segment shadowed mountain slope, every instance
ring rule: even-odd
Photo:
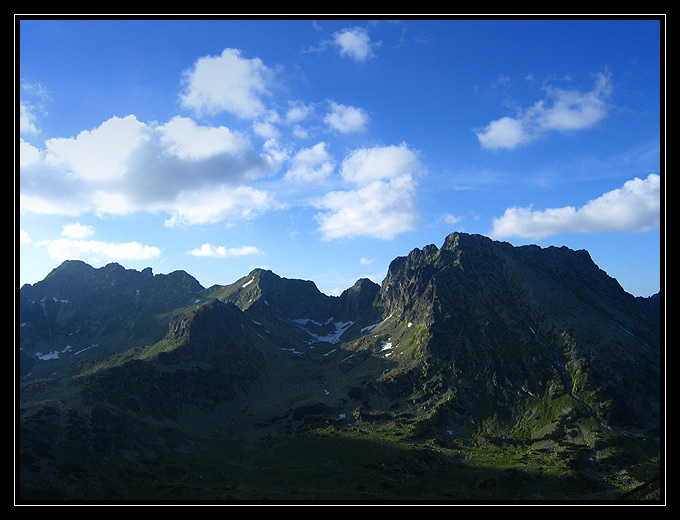
[[[658,474],[661,415],[661,296],[634,298],[594,263],[586,251],[532,246],[516,247],[481,236],[453,233],[440,246],[429,245],[393,260],[381,286],[364,278],[338,296],[326,296],[310,281],[285,279],[260,268],[229,285],[204,288],[184,272],[153,276],[149,270],[131,272],[113,264],[97,270],[78,262],[65,262],[43,281],[21,289],[19,341],[21,490],[25,498],[136,498],[167,499],[178,489],[188,499],[328,498],[346,500],[487,499],[601,499],[621,496]],[[178,468],[187,464],[203,477],[191,486]],[[266,467],[280,478],[269,478],[257,468]],[[305,480],[312,474],[328,475],[322,479]]]

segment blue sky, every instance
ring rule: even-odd
[[[381,282],[392,259],[429,244],[440,246],[451,231],[482,234],[517,245],[530,244],[587,249],[595,262],[632,294],[646,297],[660,290],[663,122],[662,20],[358,19],[191,20],[187,19],[21,19],[17,31],[18,65],[15,70],[18,155],[16,160],[18,283],[36,283],[66,259],[81,259],[97,267],[113,261],[132,269],[152,268],[155,274],[184,269],[206,286],[231,283],[260,266],[286,277],[312,280],[326,294],[338,294],[363,276]]]

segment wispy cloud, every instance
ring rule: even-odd
[[[519,110],[515,117],[506,116],[490,122],[485,128],[475,131],[482,148],[511,150],[519,146],[527,144],[551,131],[573,131],[592,127],[608,116],[609,107],[607,102],[612,90],[610,75],[601,73],[597,75],[594,88],[588,92],[573,90],[566,90],[550,86],[545,89],[546,98],[537,102],[527,110]]]
[[[20,132],[27,134],[40,134],[39,120],[47,114],[44,107],[50,96],[48,89],[43,85],[39,83],[30,83],[22,79],[21,82],[21,98],[19,106],[20,111],[19,116]]]
[[[263,254],[263,252],[258,248],[254,246],[246,246],[232,247],[228,248],[223,246],[218,246],[208,243],[204,243],[200,247],[187,252],[187,254],[198,257],[209,257],[222,258],[237,257]]]

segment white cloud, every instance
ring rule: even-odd
[[[19,164],[21,168],[28,167],[32,165],[39,164],[42,159],[40,151],[37,148],[20,138],[19,159]]]
[[[370,120],[370,118],[364,109],[343,105],[330,101],[331,106],[330,110],[324,118],[324,122],[333,129],[344,134],[355,132],[361,132],[365,131]]]
[[[123,118],[113,117],[103,123],[97,128],[91,131],[81,131],[76,138],[54,138],[47,141],[45,161],[46,164],[88,181],[99,182],[104,182],[121,178],[127,173],[127,161],[131,152],[143,143],[148,138],[146,126],[133,116],[128,116]]]
[[[187,252],[188,254],[199,257],[217,257],[221,258],[245,256],[250,255],[262,254],[262,251],[258,248],[254,246],[244,246],[228,248],[221,246],[216,246],[208,243],[204,243],[200,247]]]
[[[363,265],[369,265],[375,262],[375,259],[371,259],[363,257],[360,260],[360,264]]]
[[[140,211],[170,213],[177,220],[202,222],[205,218],[193,218],[194,214],[229,217],[236,218],[264,209],[263,201],[268,195],[248,187],[247,183],[278,170],[281,157],[274,154],[272,147],[266,147],[261,154],[256,153],[247,137],[222,126],[216,127],[203,126],[188,118],[176,117],[164,125],[146,125],[130,115],[124,118],[113,117],[92,131],[84,131],[74,138],[50,139],[42,152],[28,143],[20,142],[20,203],[22,212],[77,215],[89,212],[99,215],[112,214],[127,214]],[[206,200],[204,207],[186,209],[189,200],[201,207],[203,195]],[[224,193],[222,202],[214,199],[219,193]]]
[[[365,29],[358,27],[347,28],[337,32],[333,35],[333,43],[339,47],[341,56],[347,56],[356,61],[362,62],[375,57],[373,49],[377,44],[371,41],[370,37]]]
[[[285,121],[289,124],[295,124],[300,122],[308,118],[314,111],[314,106],[300,101],[291,102],[289,104],[289,109],[286,113],[285,117]]]
[[[262,212],[279,206],[274,200],[270,193],[247,186],[230,187],[226,186],[214,187],[180,193],[174,202],[164,208],[173,214],[165,223],[167,227],[213,224],[221,221],[235,219],[239,220],[251,218]]]
[[[614,231],[637,232],[658,228],[660,224],[660,175],[651,173],[645,180],[636,178],[627,182],[620,188],[610,191],[578,208],[571,206],[538,210],[516,207],[508,208],[502,216],[493,220],[493,230],[491,235],[497,239],[511,236],[538,239],[564,232],[609,232]]]
[[[326,212],[316,215],[319,226],[319,230],[325,240],[366,236],[389,240],[403,232],[415,230],[421,222],[416,204],[416,183],[413,176],[422,168],[416,154],[404,145],[357,150],[348,157],[343,164],[342,175],[344,179],[358,186],[355,190],[330,192],[317,202],[316,206]]]
[[[78,259],[86,261],[93,259],[98,262],[108,260],[114,261],[131,260],[144,260],[158,257],[160,253],[160,248],[144,245],[137,242],[113,243],[65,238],[54,240],[37,242],[37,246],[46,246],[48,254],[59,261]]]
[[[608,107],[606,100],[610,95],[612,90],[610,76],[599,73],[594,89],[590,92],[582,93],[578,91],[569,91],[552,87],[547,87],[547,96],[554,101],[551,106],[547,106],[545,101],[538,102],[530,111],[530,116],[536,120],[540,128],[544,130],[577,130],[591,127],[607,116]]]
[[[65,225],[62,230],[61,235],[73,239],[81,239],[92,235],[95,233],[95,229],[91,226],[81,224],[77,222],[76,223],[70,224]]]
[[[40,241],[35,245],[46,247],[49,256],[60,261],[77,259],[94,262],[132,260],[144,260],[160,257],[161,250],[155,246],[144,245],[134,241],[118,243],[92,240],[83,240],[95,233],[94,227],[76,222],[62,226],[61,236],[66,238]]]
[[[19,127],[20,133],[29,134],[39,134],[38,120],[46,115],[44,107],[50,98],[50,92],[41,83],[30,83],[21,78],[20,83],[20,94],[22,98],[19,104]]]
[[[39,131],[36,125],[37,117],[35,113],[35,107],[32,106],[22,101],[20,104],[20,116],[19,120],[20,124],[19,128],[21,133],[37,134]]]
[[[205,113],[213,115],[224,111],[229,112],[243,119],[252,119],[264,113],[266,109],[261,97],[268,95],[272,73],[260,59],[242,59],[240,50],[227,48],[218,56],[208,56],[200,58],[190,70],[184,72],[184,90],[180,97],[183,106],[194,110],[201,114]]]
[[[24,229],[20,230],[20,243],[31,243],[32,241],[29,234]]]
[[[501,148],[512,149],[519,145],[529,142],[531,139],[527,131],[525,121],[506,117],[490,122],[481,132],[477,133],[478,139],[480,143],[484,148],[493,149],[497,149]]]
[[[328,211],[317,215],[319,230],[325,240],[367,236],[387,240],[391,240],[399,234],[417,229],[420,221],[415,204],[415,183],[410,174],[387,180],[374,182],[356,190],[331,192],[325,195],[317,206]]]
[[[520,111],[517,117],[503,117],[490,123],[476,133],[482,147],[490,149],[512,149],[530,142],[549,131],[570,131],[590,128],[607,117],[609,108],[607,101],[612,89],[610,75],[598,74],[593,90],[585,93],[575,90],[566,90],[550,86],[546,88],[547,99],[538,101],[526,111]]]
[[[247,137],[224,126],[214,127],[200,126],[191,118],[176,116],[167,123],[158,128],[161,133],[160,142],[168,152],[182,159],[193,161],[207,159],[220,155],[237,155],[249,151],[250,143]]]
[[[253,123],[253,130],[256,134],[265,139],[277,139],[280,134],[279,130],[270,122],[266,121],[257,121]]]
[[[443,217],[443,221],[448,224],[455,224],[459,223],[462,219],[463,218],[452,214],[445,214]]]
[[[416,153],[408,148],[405,144],[360,149],[353,151],[343,162],[341,172],[342,177],[346,180],[361,186],[382,179],[387,179],[397,177],[417,171],[422,167],[421,163]]]
[[[331,156],[327,150],[327,143],[321,142],[310,148],[300,150],[291,160],[291,166],[284,178],[290,181],[312,182],[326,178],[331,174],[334,168],[334,164]]]

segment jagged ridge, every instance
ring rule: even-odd
[[[611,432],[658,432],[660,421],[660,296],[648,299],[634,298],[594,264],[587,252],[562,248],[516,247],[480,236],[454,233],[440,247],[431,244],[394,260],[381,286],[363,279],[337,297],[323,295],[311,281],[283,279],[270,271],[257,269],[232,284],[202,289],[185,272],[158,278],[146,270],[137,274],[112,265],[97,271],[80,264],[65,264],[43,282],[22,290],[22,319],[32,330],[21,339],[28,358],[40,330],[36,302],[48,302],[59,278],[78,268],[93,278],[84,285],[102,288],[107,279],[109,295],[120,293],[124,307],[146,292],[125,279],[159,281],[158,294],[175,296],[162,299],[165,309],[152,317],[166,328],[144,347],[122,342],[108,358],[93,358],[76,372],[81,378],[69,380],[69,391],[52,395],[80,395],[86,406],[114,411],[139,428],[146,428],[149,414],[191,445],[193,437],[257,440],[312,430],[320,424],[343,429],[337,418],[351,415],[363,424],[385,424],[437,442],[521,442],[528,446],[549,442],[551,446],[582,450],[609,445]],[[67,304],[52,312],[60,326],[42,330],[42,341],[66,341]],[[22,402],[45,400],[38,381],[22,388]],[[28,407],[26,427],[37,423],[37,408]],[[126,319],[109,312],[109,323]],[[60,407],[77,406],[69,398]]]

